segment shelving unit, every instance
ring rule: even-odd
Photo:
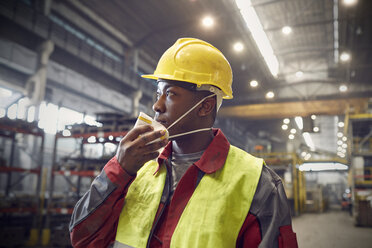
[[[353,209],[353,214],[356,226],[372,226],[372,114],[368,113],[364,114],[347,115],[347,121],[348,125],[346,131],[349,135],[350,139],[348,140],[349,154],[351,159],[352,169],[351,173],[352,175],[352,187]]]
[[[2,160],[5,163],[0,165],[0,173],[6,173],[6,181],[4,197],[1,203],[0,209],[1,221],[1,227],[8,227],[0,232],[0,240],[4,241],[3,245],[15,246],[18,245],[23,245],[24,240],[29,237],[27,245],[33,245],[37,241],[39,231],[41,227],[42,210],[43,210],[42,202],[43,200],[41,192],[42,180],[41,173],[43,169],[44,131],[38,127],[36,122],[31,123],[21,120],[12,120],[8,118],[0,118],[0,136],[7,139],[11,139],[11,143],[10,154],[6,164],[6,159]],[[35,136],[41,139],[39,150],[35,159],[36,167],[30,168],[26,168],[15,165],[15,155],[17,144],[16,134],[20,134],[25,135],[30,135]],[[20,184],[24,179],[31,175],[36,175],[36,189],[34,195],[24,195],[20,196],[15,193],[14,188]],[[17,180],[13,180],[15,173],[20,174]],[[20,218],[25,221],[19,221]]]
[[[103,167],[115,154],[109,154],[105,156],[104,144],[109,143],[113,143],[116,147],[120,141],[133,126],[135,120],[131,119],[123,119],[121,115],[103,114],[98,114],[97,119],[104,125],[101,127],[96,127],[85,125],[76,125],[68,127],[62,132],[56,134],[54,142],[52,165],[49,175],[50,179],[49,196],[44,227],[42,234],[42,244],[61,247],[69,247],[70,245],[68,226],[74,205],[83,195],[85,191],[82,187],[82,180],[88,178],[90,184],[101,171]],[[76,150],[77,156],[67,156],[63,157],[58,154],[58,144],[60,140],[65,140],[68,139],[80,142]],[[85,147],[88,145],[98,145],[100,143],[102,147],[102,156],[98,158],[92,158],[85,154]],[[62,177],[66,184],[68,195],[57,195],[56,188],[56,178]]]

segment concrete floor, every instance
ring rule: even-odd
[[[348,248],[352,247],[361,248],[372,248],[372,228],[364,227],[355,227],[354,225],[353,218],[349,216],[348,212],[333,210],[325,213],[315,214],[302,214],[301,216],[293,218],[293,228],[297,235],[298,244],[300,248],[330,248],[334,247],[341,248]]]

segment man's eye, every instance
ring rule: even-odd
[[[173,96],[174,94],[175,93],[171,91],[167,91],[166,94],[168,96]]]

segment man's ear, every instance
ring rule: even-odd
[[[198,112],[199,116],[206,116],[212,113],[213,112],[216,105],[216,98],[214,97],[209,97],[202,102]]]

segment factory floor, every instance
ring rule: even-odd
[[[348,212],[339,210],[331,210],[324,213],[312,214],[303,214],[297,217],[293,218],[293,228],[297,235],[298,244],[300,248],[331,248],[335,247],[340,248],[348,248],[352,247],[363,248],[372,248],[372,227],[358,227],[354,226],[354,221]]]

